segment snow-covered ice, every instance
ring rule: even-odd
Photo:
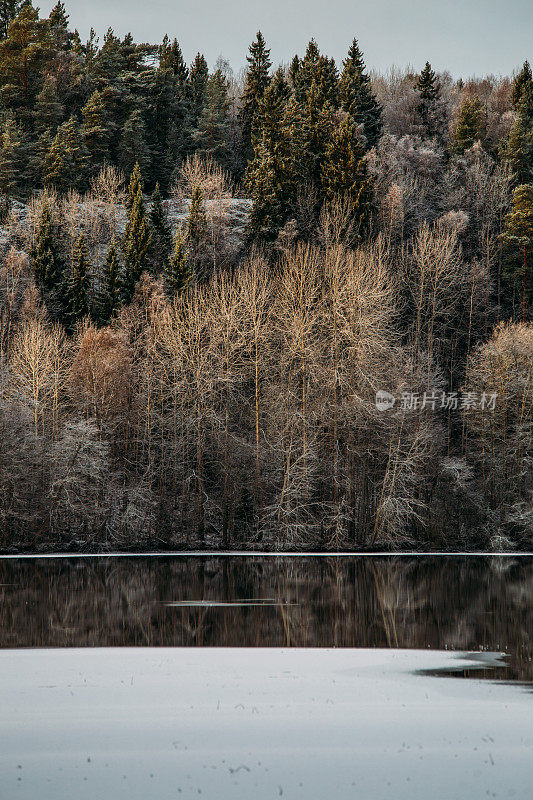
[[[533,697],[528,687],[424,675],[419,671],[490,665],[498,656],[458,654],[438,651],[323,649],[142,649],[0,650],[0,797],[4,800],[141,800],[202,797],[211,800],[259,800],[282,797],[310,800],[474,800],[490,797],[531,798],[533,782]]]

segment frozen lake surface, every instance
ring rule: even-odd
[[[3,797],[24,800],[111,800],[185,797],[227,800],[274,798],[400,800],[469,800],[531,796],[533,732],[531,709],[532,696],[524,687],[473,680],[465,681],[419,673],[459,668],[471,669],[500,660],[498,654],[453,654],[436,651],[325,649],[143,649],[4,650],[0,654],[0,689],[3,703],[0,718],[0,779]]]
[[[198,556],[0,559],[0,798],[27,800],[141,800],[203,797],[212,800],[260,800],[279,797],[309,800],[469,800],[530,797],[533,783],[533,559],[529,557],[425,556],[337,557]]]

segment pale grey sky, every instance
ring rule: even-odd
[[[202,0],[64,0],[73,27],[77,27],[85,40],[92,24],[101,38],[110,25],[121,36],[131,31],[137,41],[159,42],[165,33],[178,39],[186,59],[190,62],[197,51],[203,52],[212,66],[219,54],[228,59],[235,71],[244,65],[248,46],[255,36],[257,29],[261,29],[271,49],[274,63],[286,62],[297,52],[302,55],[310,38],[315,37],[321,50],[340,62],[354,36],[358,37],[368,67],[384,70],[393,65],[404,67],[409,64],[419,70],[428,59],[437,70],[448,69],[456,76],[510,73],[521,65],[526,58],[533,59],[533,0],[372,0]],[[49,0],[40,4],[42,15],[47,14],[56,1]]]

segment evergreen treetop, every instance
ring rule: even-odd
[[[519,278],[522,290],[522,321],[526,321],[527,306],[530,301],[533,289],[533,184],[523,184],[514,189],[510,213],[505,218],[505,229],[502,237],[507,249],[507,257],[506,272],[512,278]]]
[[[366,232],[369,226],[373,203],[372,184],[364,157],[364,151],[357,136],[357,126],[352,118],[347,113],[334,130],[331,140],[326,152],[322,173],[322,183],[324,195],[327,201],[331,201],[336,198],[349,200],[353,213],[357,232],[360,237]]]
[[[151,198],[150,221],[150,231],[151,235],[150,250],[150,258],[153,269],[158,272],[164,269],[169,259],[173,244],[172,234],[167,213],[163,205],[159,185],[157,182]]]
[[[65,122],[59,127],[50,149],[45,158],[43,170],[43,178],[45,185],[54,187],[61,192],[65,192],[70,188],[84,188],[86,184],[89,161],[89,154],[75,116],[71,116],[69,120]]]
[[[123,290],[125,302],[130,302],[133,296],[136,284],[146,266],[146,258],[151,238],[145,209],[139,165],[136,163],[130,182],[128,194],[126,201],[127,215],[127,220],[122,243],[122,247],[124,254],[124,271]]]
[[[440,94],[441,88],[435,72],[433,71],[430,63],[426,62],[424,69],[421,71],[416,84],[416,88],[422,101],[432,101],[437,99]]]
[[[106,325],[110,320],[120,305],[121,295],[121,287],[120,264],[116,247],[113,243],[108,251],[100,278],[96,295],[96,304],[94,315],[100,325]]]
[[[58,235],[53,220],[48,198],[44,196],[35,242],[31,251],[31,258],[33,271],[37,285],[45,291],[51,291],[57,286],[61,278],[63,270],[63,260],[61,256]]]
[[[533,76],[529,62],[526,60],[521,70],[515,78],[513,82],[512,95],[511,97],[514,108],[518,109],[525,89],[529,87],[533,90]]]
[[[80,320],[89,313],[90,269],[87,248],[84,238],[81,234],[75,242],[70,272],[66,280],[65,292],[66,302],[66,316],[70,328],[74,329],[76,322]]]
[[[173,251],[170,257],[167,261],[164,269],[165,283],[171,296],[181,293],[187,286],[191,279],[191,273],[188,258],[188,254],[185,248],[185,243],[180,231],[178,230],[174,239],[174,244]]]
[[[348,53],[347,57],[343,62],[343,69],[340,80],[339,92],[342,107],[352,118],[356,124],[361,124],[363,127],[368,149],[376,145],[381,135],[382,129],[382,110],[373,93],[369,76],[367,75],[364,60],[356,39],[354,39]]]
[[[266,46],[265,41],[260,31],[258,31],[256,39],[249,47],[249,53],[247,57],[248,67],[245,80],[245,84],[242,101],[241,117],[243,133],[243,140],[246,148],[251,145],[251,134],[255,117],[258,111],[260,103],[270,82],[270,69],[272,65],[270,58],[270,51]]]
[[[483,142],[486,132],[486,127],[487,119],[486,110],[480,99],[477,96],[473,98],[465,97],[460,109],[454,133],[454,148],[455,152],[462,154],[473,146],[477,140]]]

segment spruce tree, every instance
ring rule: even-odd
[[[169,260],[173,245],[172,233],[167,214],[162,202],[162,199],[158,183],[156,183],[155,189],[152,195],[151,201],[150,218],[150,229],[151,239],[149,252],[152,269],[157,273],[164,269]]]
[[[89,154],[87,149],[76,118],[73,116],[60,126],[45,159],[43,167],[43,179],[46,186],[52,186],[63,193],[72,188],[84,188],[87,182],[89,162]]]
[[[382,109],[372,90],[370,79],[366,72],[364,60],[356,39],[354,39],[348,53],[347,57],[343,62],[343,69],[340,80],[339,94],[342,107],[352,118],[356,124],[362,125],[367,144],[367,149],[374,147],[380,139],[383,127],[382,118]]]
[[[533,76],[529,62],[526,60],[520,72],[514,79],[511,99],[515,109],[518,109],[524,92],[528,88],[533,90]]]
[[[326,201],[331,201],[336,198],[349,200],[352,210],[358,236],[363,238],[369,227],[373,203],[372,184],[364,157],[364,151],[357,136],[357,127],[350,116],[346,115],[334,131],[331,141],[326,153],[322,174],[322,182],[323,190]]]
[[[262,33],[258,31],[256,39],[249,47],[249,55],[247,56],[248,68],[246,73],[244,90],[242,98],[242,108],[240,114],[242,126],[243,145],[248,153],[251,147],[251,135],[259,105],[270,82],[269,72],[272,65],[270,58],[270,50],[266,46]]]
[[[427,133],[432,137],[437,132],[435,124],[435,110],[440,99],[441,91],[441,87],[436,75],[432,69],[430,63],[426,61],[426,65],[419,75],[415,88],[420,98],[418,105],[418,110],[422,123],[426,129]]]
[[[190,125],[192,129],[198,128],[198,121],[205,103],[208,78],[209,77],[208,66],[204,56],[198,53],[189,70],[189,75],[187,89],[189,108]]]
[[[54,224],[48,200],[45,195],[43,202],[35,242],[31,250],[31,258],[32,268],[36,283],[45,293],[58,289],[63,274],[64,264],[60,250],[59,236]]]
[[[526,184],[518,187],[514,190],[511,209],[505,220],[505,227],[503,238],[507,251],[506,274],[513,280],[518,280],[521,285],[522,305],[522,322],[526,320],[528,302],[530,302],[533,288],[532,284],[533,280],[533,184]]]
[[[0,119],[0,193],[6,202],[8,198],[17,193],[21,178],[19,170],[20,158],[21,136],[19,128],[12,114],[5,112]]]
[[[265,135],[271,150],[275,150],[281,138],[281,128],[286,106],[291,96],[291,90],[282,70],[278,69],[274,75],[264,95],[259,104],[258,112],[254,119],[254,125],[252,129],[252,144],[253,148]]]
[[[502,156],[509,164],[512,170],[515,185],[533,183],[533,114],[531,110],[533,106],[533,88],[528,86],[524,90],[518,108],[518,114],[509,134],[502,146],[501,152]]]
[[[147,173],[150,167],[151,157],[147,141],[146,127],[141,109],[135,109],[127,119],[122,131],[120,161],[122,167],[126,173],[131,172],[136,164],[139,164],[140,168],[143,173]]]
[[[314,39],[309,42],[304,58],[298,61],[292,73],[295,95],[298,101],[304,104],[307,100],[313,84],[323,103],[327,103],[336,108],[338,96],[338,73],[334,60],[320,54],[318,47]]]
[[[310,122],[303,105],[290,95],[290,88],[281,70],[277,70],[260,104],[256,127],[252,133],[254,155],[247,168],[245,181],[253,204],[251,226],[252,236],[257,239],[273,240],[286,220],[296,199],[298,187],[312,176],[312,166],[317,152],[312,152]]]
[[[315,40],[311,39],[308,44],[304,57],[294,64],[294,69],[292,72],[292,76],[294,83],[294,92],[297,99],[300,102],[304,101],[307,94],[311,87],[311,84],[314,78],[316,83],[316,74],[320,56],[320,52],[317,44]]]
[[[462,154],[472,147],[478,141],[483,142],[486,132],[486,125],[487,121],[486,110],[484,106],[478,97],[470,98],[466,97],[461,106],[453,136],[454,142],[453,148],[456,153]]]
[[[165,35],[163,42],[158,51],[160,68],[170,70],[174,76],[179,86],[184,87],[188,79],[189,71],[183,58],[181,49],[175,37],[171,45],[169,38]]]
[[[249,221],[249,233],[250,239],[260,242],[271,242],[275,240],[284,221],[284,210],[281,198],[282,192],[277,178],[274,159],[265,133],[262,140],[256,143],[254,150],[254,157],[248,169],[247,178],[252,205]]]
[[[291,61],[288,71],[288,76],[290,80],[291,86],[295,92],[298,82],[298,75],[300,68],[301,62],[299,56],[295,55]]]
[[[191,278],[188,256],[183,238],[179,229],[174,240],[174,246],[173,251],[164,268],[165,283],[170,296],[172,297],[182,292],[190,282]]]
[[[125,206],[127,211],[130,212],[132,208],[139,189],[142,194],[143,186],[140,167],[138,163],[136,163],[131,174],[125,201]]]
[[[207,220],[203,200],[203,196],[200,187],[197,186],[193,189],[188,221],[187,238],[190,243],[193,250],[197,251],[202,242],[205,240],[207,229]]]
[[[131,178],[126,202],[127,214],[127,221],[122,243],[124,258],[123,294],[126,303],[130,302],[133,296],[136,285],[147,263],[147,254],[150,243],[150,236],[147,217],[146,217],[139,164],[136,164]]]
[[[320,186],[322,166],[327,148],[330,142],[333,129],[333,109],[328,103],[324,103],[319,89],[313,79],[310,90],[302,109],[305,128],[304,140],[302,149],[305,154],[301,161],[308,160],[306,171],[314,185]]]
[[[70,329],[74,329],[76,323],[89,313],[90,269],[86,244],[81,234],[77,239],[74,247],[70,272],[66,278],[64,291],[66,303],[65,315],[67,324]]]
[[[96,305],[94,315],[100,325],[106,325],[110,320],[120,305],[121,295],[121,284],[120,267],[117,250],[114,243],[108,251],[101,275],[96,294]]]
[[[90,158],[91,162],[91,172],[97,172],[110,157],[109,146],[111,132],[107,124],[105,107],[103,102],[101,93],[97,90],[95,90],[81,111],[83,121],[81,129]]]

